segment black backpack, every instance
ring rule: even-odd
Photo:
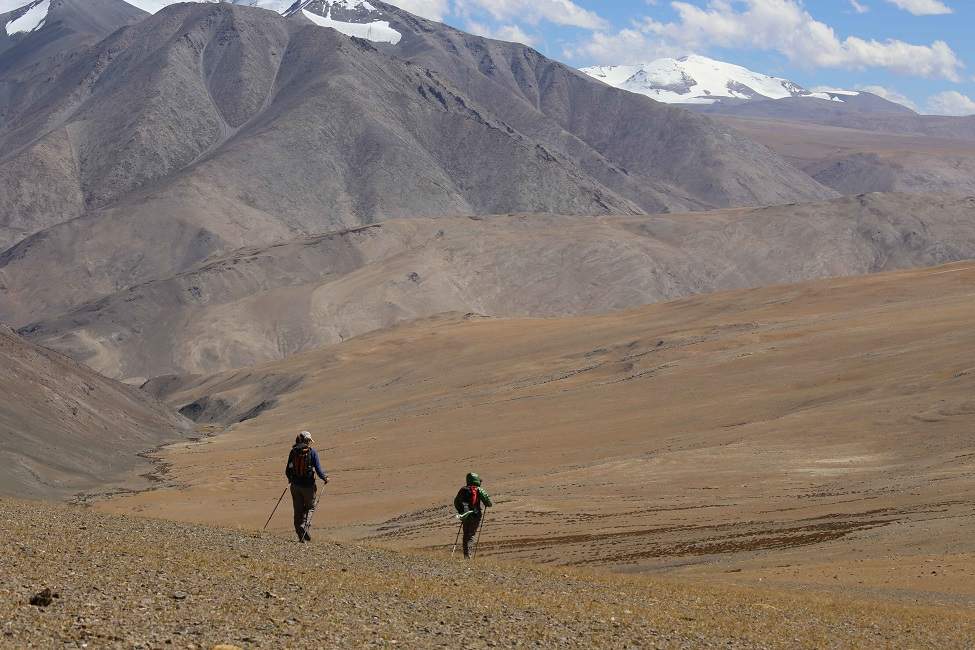
[[[304,481],[309,479],[313,479],[314,468],[311,455],[311,448],[306,445],[298,445],[291,450],[288,461],[287,470],[287,476],[290,481]]]

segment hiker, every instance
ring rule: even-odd
[[[310,446],[315,443],[308,431],[302,431],[297,437],[289,455],[286,470],[286,476],[290,484],[294,510],[294,527],[300,543],[312,541],[309,532],[311,520],[315,510],[317,489],[316,474],[324,484],[328,484],[328,476],[322,469],[317,451]]]
[[[463,549],[464,557],[469,559],[471,555],[471,546],[481,524],[484,507],[493,507],[493,503],[489,494],[481,487],[482,483],[480,476],[476,473],[472,472],[467,474],[465,487],[461,488],[454,500],[454,505],[463,528]]]

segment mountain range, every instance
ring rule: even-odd
[[[711,120],[597,82],[526,47],[474,37],[377,2],[374,7],[403,36],[397,45],[373,44],[316,25],[299,14],[287,18],[263,9],[220,3],[174,5],[131,25],[128,21],[98,43],[72,49],[61,34],[78,32],[70,18],[87,5],[79,0],[56,0],[44,25],[17,43],[26,50],[43,41],[61,52],[6,73],[0,83],[25,89],[0,96],[0,202],[5,206],[0,231],[0,319],[19,326],[135,285],[188,270],[214,254],[400,217],[537,212],[584,215],[653,213],[824,199],[836,194],[760,145]],[[59,301],[43,304],[54,274],[74,288]]]
[[[802,129],[769,129],[734,112],[770,105],[838,108],[847,114],[923,117],[867,93],[806,91],[794,83],[697,56],[629,68],[575,71],[525,46],[472,36],[378,1],[334,0],[144,4],[152,15],[121,0],[43,0],[0,13],[6,36],[0,56],[0,205],[0,320],[115,377],[141,381],[157,374],[210,372],[268,360],[442,310],[512,315],[564,315],[633,306],[699,292],[955,260],[970,253],[965,221],[971,204],[950,195],[968,188],[968,150],[947,159],[940,151],[914,155],[910,169],[869,147],[824,146],[824,153],[779,137]],[[881,259],[901,260],[884,266],[857,241],[847,256],[822,265],[820,247],[833,229],[866,220],[906,231],[882,245]],[[783,224],[774,239],[796,264],[752,263],[714,228],[715,222],[765,230],[761,217]],[[656,217],[656,223],[692,224],[678,242],[659,237],[660,229],[608,223],[589,229],[595,216],[634,216],[751,207],[760,209],[700,219]],[[590,75],[667,100],[694,97],[716,120],[611,86]],[[921,200],[903,196],[831,201],[838,195],[878,191],[942,192]],[[577,271],[572,281],[559,285],[559,261],[544,253],[549,248],[568,251]],[[518,299],[519,272],[484,274],[499,265],[548,280]],[[293,302],[268,323],[260,311],[285,292]],[[490,219],[490,229],[464,216],[550,214]],[[905,215],[938,225],[906,240],[919,226]],[[210,322],[224,322],[216,338],[199,329]],[[353,309],[354,297],[366,294],[376,299]],[[853,140],[846,132],[829,135],[845,146]],[[820,231],[812,239],[796,220]],[[611,288],[584,280],[588,272]],[[614,260],[612,250],[633,253]]]
[[[582,68],[583,72],[610,85],[648,96],[658,101],[714,115],[793,120],[897,134],[925,135],[936,137],[959,137],[975,140],[975,117],[953,117],[921,115],[908,107],[867,91],[829,88],[806,89],[796,82],[748,69],[742,66],[697,55],[676,58],[664,58],[642,64],[597,66]]]
[[[975,472],[971,289],[975,255],[975,127],[972,119],[927,117],[863,91],[813,89],[700,56],[579,71],[521,45],[471,35],[376,0],[253,0],[181,3],[156,0],[0,0],[0,323],[0,477],[6,552],[0,559],[4,638],[13,645],[281,646],[303,629],[324,645],[440,646],[455,638],[483,645],[788,647],[871,644],[957,646],[971,637]],[[569,569],[509,572],[471,634],[469,615],[444,616],[443,584],[458,572],[447,556],[458,525],[449,505],[459,479],[478,470],[494,497],[482,556],[668,574],[679,590],[626,577],[596,581]],[[301,430],[312,430],[331,477],[309,546],[290,546],[283,458]],[[328,563],[328,579],[296,586],[294,554]],[[84,510],[18,502],[7,496],[82,501]],[[354,540],[426,552],[414,557],[342,543]],[[199,567],[212,565],[216,547],[231,588]],[[715,610],[704,583],[731,583]],[[179,556],[189,539],[206,547],[188,566]],[[766,590],[770,584],[815,593],[796,600]],[[501,565],[471,565],[487,585]],[[131,514],[207,524],[190,526],[141,520]],[[660,611],[661,594],[686,594]],[[306,605],[301,613],[282,613],[291,599]],[[416,567],[430,574],[417,592]]]
[[[380,2],[257,3],[190,3],[164,7],[151,16],[118,0],[53,0],[36,29],[18,32],[15,50],[36,53],[0,78],[20,91],[0,95],[5,120],[0,128],[0,197],[7,207],[0,222],[0,321],[113,377],[139,382],[159,375],[214,372],[271,360],[445,310],[515,316],[559,316],[623,308],[703,292],[948,262],[969,256],[975,243],[966,226],[973,205],[950,195],[964,180],[930,184],[944,196],[872,196],[834,202],[835,190],[854,195],[880,177],[874,169],[848,174],[859,152],[834,161],[803,158],[760,128],[742,135],[747,124],[713,120],[609,85],[544,57],[528,47],[471,36]],[[834,106],[870,99],[838,92],[823,100],[788,82],[696,57],[673,64],[715,68],[770,94]],[[691,218],[690,210],[781,205]],[[538,278],[530,290],[519,290],[524,277]],[[644,214],[679,213],[646,221]],[[853,238],[836,247],[838,232]]]
[[[809,91],[793,81],[752,71],[744,67],[698,55],[691,55],[678,58],[663,58],[645,64],[583,67],[583,72],[614,86],[651,97],[664,103],[709,105],[724,102],[730,103],[769,99],[806,98],[843,103],[853,101],[862,94],[858,91],[837,90]]]
[[[662,59],[641,65],[583,68],[586,73],[609,84],[715,117],[743,134],[774,149],[818,181],[845,195],[873,192],[947,192],[957,194],[975,194],[975,117],[952,117],[921,115],[908,108],[868,92],[837,89],[806,90],[796,83],[702,56],[690,56],[677,59]]]
[[[831,114],[886,124],[935,123],[866,93],[807,91],[787,82],[697,57],[672,61],[656,70],[602,70],[602,80],[552,60],[526,46],[478,37],[415,16],[382,1],[127,3],[120,0],[41,0],[18,6],[0,5],[0,318],[36,344],[58,350],[108,376],[153,387],[272,362],[371,332],[447,312],[494,317],[596,314],[702,293],[943,263],[975,256],[972,199],[956,194],[967,186],[968,150],[945,157],[926,138],[910,172],[893,172],[899,162],[873,139],[858,149],[849,126],[796,143]],[[199,404],[185,412],[194,417],[248,419],[274,406],[267,399],[237,404]],[[693,112],[602,81],[642,88],[659,99],[696,98]],[[923,191],[917,194],[862,194],[866,189]]]

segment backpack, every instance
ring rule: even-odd
[[[311,456],[311,448],[306,445],[301,445],[293,448],[290,453],[287,467],[289,480],[293,481],[313,478],[314,469]]]

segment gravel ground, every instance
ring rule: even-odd
[[[302,545],[278,537],[97,513],[83,507],[0,500],[0,533],[5,551],[0,558],[0,645],[4,648],[211,648],[223,644],[246,648],[399,646],[404,647],[606,647],[619,648],[884,647],[970,648],[974,636],[971,610],[842,601],[822,596],[683,584],[656,579],[587,573],[487,562],[473,566],[441,554],[404,554],[382,549],[324,542]]]

